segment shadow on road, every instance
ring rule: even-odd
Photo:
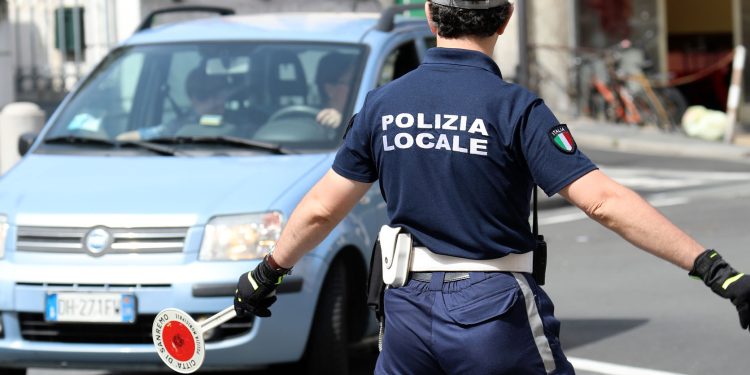
[[[562,319],[561,336],[562,347],[567,350],[602,340],[620,334],[638,327],[648,322],[648,319]],[[378,353],[376,343],[373,341],[367,344],[354,346],[350,353],[350,375],[356,375],[373,374]],[[266,370],[248,371],[222,371],[200,372],[206,375],[227,375],[231,374],[258,375],[296,374],[306,372],[293,365],[279,365]],[[106,372],[107,375],[164,375],[170,372],[148,372],[117,371],[113,372]]]
[[[648,322],[648,319],[564,319],[562,321],[560,337],[562,346],[564,350],[568,350],[614,336],[633,329]]]

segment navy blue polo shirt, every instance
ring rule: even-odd
[[[348,179],[369,183],[379,180],[391,225],[405,227],[419,243],[436,253],[472,259],[496,258],[509,253],[524,253],[534,249],[535,243],[529,223],[531,191],[536,183],[550,196],[597,167],[577,148],[568,128],[559,122],[542,100],[520,86],[505,82],[498,67],[491,58],[480,52],[459,49],[433,48],[427,52],[425,60],[417,69],[390,83],[369,93],[360,112],[355,118],[334,161],[333,171]]]

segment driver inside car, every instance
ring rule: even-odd
[[[225,109],[225,102],[231,91],[222,78],[217,76],[213,77],[205,73],[204,66],[199,66],[190,72],[186,79],[185,88],[191,104],[189,113],[183,114],[165,123],[155,126],[142,128],[121,133],[115,138],[119,141],[129,141],[146,140],[163,137],[175,136],[186,126],[198,126],[213,129],[230,125],[223,122],[223,116]]]

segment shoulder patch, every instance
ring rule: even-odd
[[[577,150],[577,145],[570,132],[566,124],[561,124],[554,127],[548,132],[550,139],[557,149],[564,153],[569,154],[574,154]]]
[[[355,118],[357,114],[355,113],[350,119],[347,125],[343,135],[342,139],[346,139],[346,137],[349,132],[354,124]]]

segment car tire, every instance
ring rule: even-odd
[[[340,375],[348,374],[349,356],[348,350],[347,293],[347,270],[343,261],[339,259],[332,263],[324,282],[318,302],[305,354],[303,359],[304,373],[311,375],[315,374]]]

